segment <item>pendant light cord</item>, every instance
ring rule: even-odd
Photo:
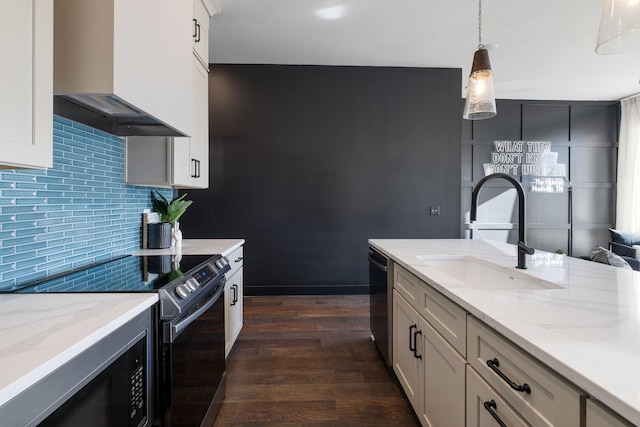
[[[478,49],[483,49],[484,47],[482,43],[482,28],[481,24],[482,20],[482,0],[479,0],[478,13]]]

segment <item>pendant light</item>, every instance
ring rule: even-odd
[[[597,54],[616,54],[626,52],[640,47],[640,0],[603,0],[603,5],[596,49]]]
[[[465,105],[464,107],[463,118],[469,120],[479,120],[494,117],[497,113],[494,93],[493,80],[493,74],[490,63],[488,52],[482,43],[481,34],[482,0],[479,0],[478,13],[478,49],[474,55],[469,81],[467,88]]]

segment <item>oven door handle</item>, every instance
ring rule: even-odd
[[[221,290],[213,295],[204,305],[194,312],[185,318],[176,323],[171,322],[168,324],[169,328],[169,337],[165,336],[166,343],[171,343],[193,322],[216,303],[219,299],[224,289],[224,283],[220,283]]]

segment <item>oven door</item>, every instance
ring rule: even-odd
[[[225,396],[225,361],[224,278],[192,307],[179,318],[162,323],[163,330],[161,388],[161,415],[163,427],[186,427],[211,426]]]

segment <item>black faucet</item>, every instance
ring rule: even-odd
[[[495,173],[486,176],[479,181],[473,190],[470,217],[470,222],[476,222],[478,197],[480,190],[485,183],[493,179],[502,178],[510,182],[517,192],[518,196],[518,222],[519,240],[517,244],[517,264],[516,268],[521,269],[526,269],[526,254],[533,255],[535,250],[526,245],[525,234],[526,229],[525,214],[526,209],[525,200],[525,194],[522,185],[514,178],[510,175],[502,173]]]

